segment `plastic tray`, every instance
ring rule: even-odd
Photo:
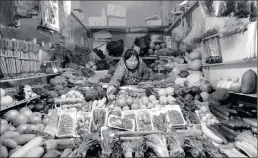
[[[81,126],[85,126],[87,127],[83,127],[83,133],[84,131],[89,133],[91,120],[92,116],[91,112],[78,111],[77,113],[76,124],[75,137],[79,136],[77,128],[79,126],[79,122],[80,122],[84,125]],[[89,120],[88,126],[87,123],[84,121],[88,120]]]
[[[139,122],[139,117],[140,113],[144,112],[148,113],[150,118],[147,119],[150,120],[151,129],[144,129],[144,131],[149,130],[153,130],[154,129],[152,119],[152,114],[150,110],[148,109],[140,109],[142,110],[137,110],[136,115],[136,122],[137,130],[139,131],[143,131],[141,130],[140,130],[139,125],[140,127]]]
[[[169,129],[171,127],[169,126],[177,128],[184,127],[185,127],[186,123],[186,122],[182,113],[181,109],[179,105],[175,105],[171,106],[172,105],[169,105],[165,106],[166,113],[170,110],[175,110],[179,112],[182,118],[184,123],[180,124],[176,124],[170,125],[170,121],[171,122],[169,117],[167,113],[166,117],[167,116],[168,125]]]
[[[135,121],[133,119],[125,118],[113,115],[109,115],[111,116],[109,117],[107,122],[107,126],[110,127],[118,129],[130,131],[134,131],[135,129]],[[110,119],[111,119],[114,118],[117,120],[122,120],[120,121],[125,120],[127,120],[131,122],[132,124],[132,128],[130,129],[119,127],[115,126],[110,123]]]
[[[57,132],[56,133],[56,137],[60,138],[67,137],[73,137],[75,134],[76,122],[76,118],[77,110],[73,108],[73,109],[62,110],[59,119],[60,117],[58,124]],[[64,135],[62,135],[58,134],[60,129],[60,122],[62,121],[61,119],[62,115],[63,115],[66,114],[70,116],[73,120],[72,119],[73,123],[73,126],[71,132],[71,133]]]
[[[104,120],[102,124],[99,126],[100,128],[96,130],[100,130],[101,127],[105,127],[106,123],[106,116],[107,112],[106,109],[96,108],[94,109],[93,109],[91,113],[92,115],[92,117],[90,125],[90,129],[89,133],[94,133],[97,131],[91,131],[91,129],[95,126],[93,120],[94,122],[94,116],[93,118],[94,111],[99,110],[101,110],[105,112],[104,116],[105,115],[104,117],[103,115]]]
[[[152,116],[152,123],[153,121],[154,117],[153,119],[154,116],[158,116],[162,113],[165,114],[165,119],[167,120],[166,116],[166,112],[165,108],[153,108],[152,110],[151,108]],[[156,129],[154,122],[153,125],[154,130],[158,131],[157,127]]]
[[[135,130],[137,130],[136,119],[136,114],[137,110],[128,110],[126,111],[122,111],[122,117],[126,118],[133,119],[135,123]]]

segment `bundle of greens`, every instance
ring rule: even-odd
[[[112,151],[111,145],[113,142],[113,137],[110,137],[108,132],[102,132],[102,137],[105,139],[101,140],[101,142],[102,156],[107,157],[109,157],[111,155]]]
[[[126,158],[129,157],[133,157],[133,153],[134,153],[134,157],[144,157],[144,153],[146,150],[144,145],[145,143],[144,144],[144,139],[139,139],[141,140],[128,141],[124,141],[122,144],[123,153]]]
[[[81,140],[83,140],[77,149],[78,154],[84,157],[86,157],[88,149],[89,150],[94,150],[94,149],[99,147],[100,145],[100,132],[97,132],[93,134],[85,135],[85,137]]]
[[[206,156],[207,157],[224,157],[224,155],[222,155],[219,151],[219,149],[218,149],[214,146],[210,140],[207,139],[203,141],[203,146],[205,150]]]
[[[200,158],[198,157],[202,158],[206,157],[204,150],[202,138],[198,137],[186,137],[184,141],[184,150],[187,157]]]
[[[182,147],[181,141],[179,135],[175,132],[171,132],[169,133],[168,133],[166,137],[167,139],[168,148],[169,152],[169,156],[172,157],[184,157],[185,155],[184,151]]]
[[[153,134],[145,136],[146,142],[147,147],[152,148],[155,153],[158,157],[169,157],[169,153],[167,147],[166,139],[165,135],[161,134]]]

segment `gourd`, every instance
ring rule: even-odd
[[[201,59],[201,53],[198,51],[194,51],[189,54],[189,58],[192,60],[199,59]]]
[[[201,66],[201,60],[197,59],[195,60],[194,60],[188,63],[188,69],[195,71],[200,70]]]
[[[242,77],[241,85],[241,89],[242,93],[244,93],[249,94],[253,92],[256,86],[256,80],[257,76],[255,72],[252,70],[250,69],[244,73]]]

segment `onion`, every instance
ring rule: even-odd
[[[28,117],[30,117],[32,115],[32,111],[27,107],[24,107],[20,109],[19,112],[27,116]]]
[[[26,129],[26,133],[33,134],[33,133],[38,131],[38,126],[33,124],[34,125],[28,125],[28,127]]]
[[[42,113],[38,112],[33,112],[33,115],[38,116],[41,118],[42,118]]]
[[[8,121],[4,119],[1,119],[0,122],[1,120],[1,125],[4,124],[8,124]]]
[[[28,121],[28,117],[27,116],[23,114],[20,114],[13,120],[13,124],[16,126],[18,126],[22,124],[26,124]]]
[[[23,125],[19,125],[16,129],[16,131],[17,131],[21,134],[25,133],[26,130],[29,125],[27,124],[21,124]]]
[[[13,121],[19,114],[20,113],[16,110],[12,110],[8,111],[6,114],[5,112],[4,119],[6,119],[8,121]]]
[[[49,121],[49,117],[46,116],[43,120],[42,122],[44,125],[48,125],[47,124]]]
[[[40,116],[38,115],[31,115],[29,118],[29,122],[33,124],[41,123],[42,121]]]

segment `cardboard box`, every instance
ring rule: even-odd
[[[88,18],[89,26],[107,26],[107,17],[90,17]]]
[[[121,17],[125,18],[126,16],[126,7],[120,5],[114,4],[108,4],[107,12],[107,16]]]
[[[108,26],[126,26],[127,20],[126,18],[111,17],[108,17]]]
[[[147,25],[150,26],[161,26],[162,25],[162,21],[160,17],[158,15],[154,15],[156,16],[149,17],[145,19]]]

